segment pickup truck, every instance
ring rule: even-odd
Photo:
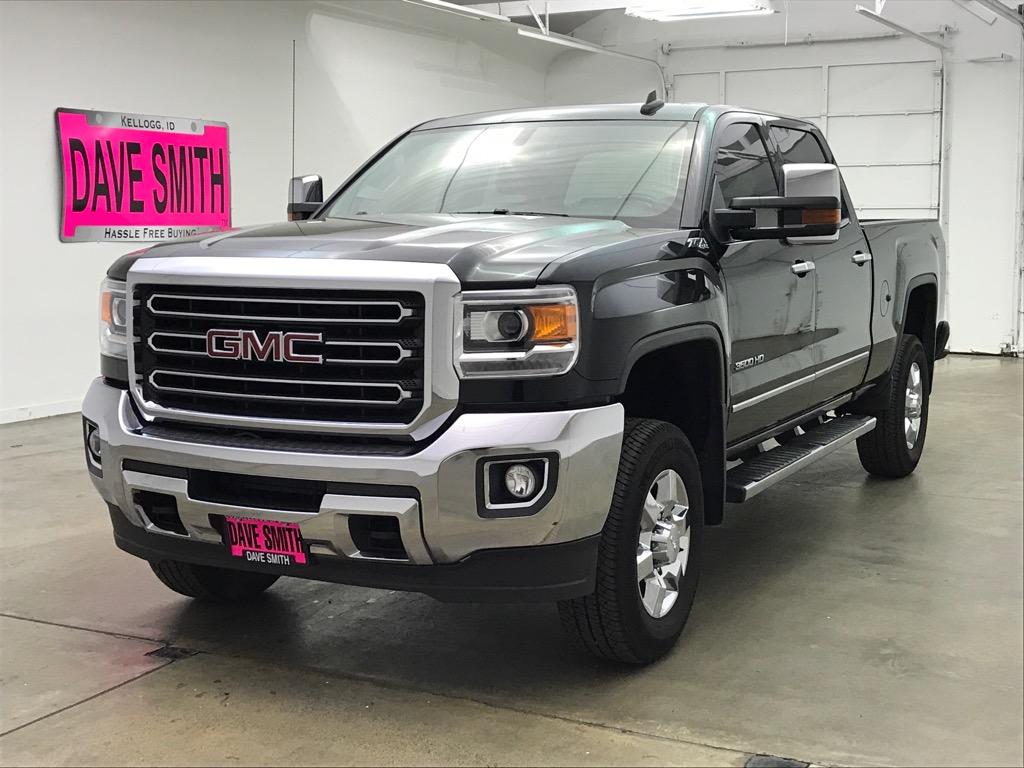
[[[820,129],[804,121],[727,106],[664,103],[515,110],[434,120],[415,127],[383,148],[324,201],[320,176],[292,179],[289,221],[156,245],[124,256],[111,266],[101,288],[101,372],[83,402],[83,437],[87,470],[108,508],[117,547],[149,562],[157,577],[172,590],[197,599],[230,601],[256,597],[282,576],[420,592],[448,601],[551,601],[574,642],[600,657],[625,664],[647,664],[672,649],[687,619],[698,583],[705,527],[720,524],[727,509],[853,441],[867,473],[893,479],[913,473],[924,448],[934,361],[946,350],[944,242],[937,221],[860,221]]]

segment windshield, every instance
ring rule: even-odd
[[[541,214],[621,220],[635,227],[678,228],[681,215],[682,194],[694,133],[694,123],[623,121],[578,121],[508,123],[417,131],[406,136],[365,171],[330,205],[326,216],[337,218],[417,213],[472,213]]]

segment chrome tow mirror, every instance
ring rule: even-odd
[[[323,184],[322,177],[315,175],[310,175],[293,177],[289,184],[289,200],[287,208],[288,220],[292,221],[308,219],[323,203]]]

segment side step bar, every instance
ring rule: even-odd
[[[734,467],[728,471],[726,482],[726,500],[735,503],[744,502],[778,482],[876,428],[876,418],[868,416],[845,415],[828,421],[782,445]]]

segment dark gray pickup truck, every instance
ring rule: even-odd
[[[853,440],[867,472],[896,479],[914,471],[924,447],[934,360],[944,354],[944,245],[937,221],[859,221],[822,134],[807,122],[732,107],[653,103],[492,112],[427,122],[394,140],[323,202],[319,176],[293,179],[289,222],[159,245],[116,261],[101,289],[101,373],[83,403],[86,466],[109,509],[117,546],[147,561],[166,586],[188,596],[219,601],[254,597],[283,576],[424,592],[445,601],[557,601],[564,625],[578,642],[601,657],[633,664],[651,662],[674,646],[698,588],[704,526],[722,523],[727,502],[741,502]]]

